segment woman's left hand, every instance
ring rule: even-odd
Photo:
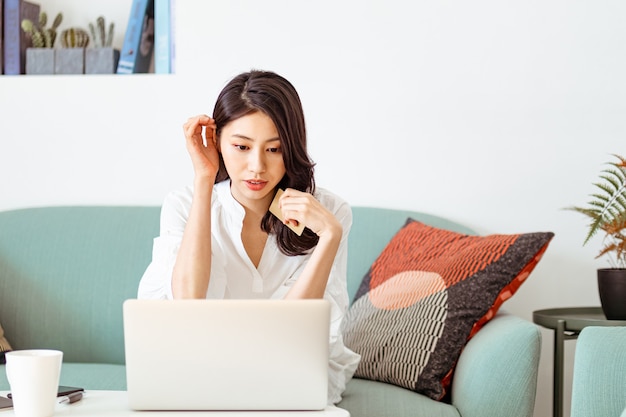
[[[326,290],[327,283],[331,273],[336,255],[341,243],[343,227],[336,217],[317,200],[311,194],[288,188],[281,196],[279,200],[279,208],[282,212],[285,223],[296,222],[307,227],[319,236],[319,240],[312,253],[310,258],[301,274],[291,287],[285,298],[295,299],[316,298],[323,298]]]
[[[311,194],[293,189],[287,188],[279,199],[279,207],[282,212],[285,223],[293,222],[292,225],[302,224],[310,229],[320,237],[341,237],[342,231],[342,227],[340,223],[332,213],[328,210],[317,200]]]

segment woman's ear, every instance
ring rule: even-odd
[[[220,141],[217,132],[217,130],[214,130],[213,135],[213,142],[219,154],[220,153],[221,153],[220,145]]]

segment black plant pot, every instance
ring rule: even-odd
[[[605,315],[609,320],[626,320],[626,269],[612,268],[598,269],[597,273],[598,279],[598,287],[602,308]]]

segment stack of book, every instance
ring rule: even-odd
[[[121,51],[117,72],[119,74],[144,73],[149,71],[152,58],[154,52],[154,73],[174,73],[174,0],[133,0],[131,11],[126,31],[123,47]]]

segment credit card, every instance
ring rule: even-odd
[[[270,206],[269,211],[273,214],[284,223],[284,219],[281,211],[279,207],[279,200],[284,191],[282,189],[278,189],[274,198]],[[300,237],[305,227],[302,223],[297,223],[295,220],[291,220],[291,221],[285,225],[293,231]],[[292,223],[296,222],[296,226]]]

